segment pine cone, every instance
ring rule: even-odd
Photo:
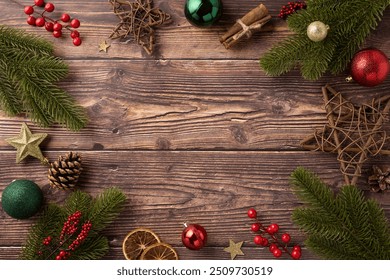
[[[59,160],[51,163],[48,173],[48,177],[51,187],[65,190],[70,189],[74,189],[76,185],[82,170],[81,165],[81,158],[79,154],[71,152],[69,152],[65,157],[61,156],[57,159]]]
[[[389,168],[384,172],[377,166],[374,165],[372,168],[373,170],[372,169],[373,174],[368,178],[368,182],[371,187],[372,192],[377,192],[381,191],[390,190],[390,168]]]

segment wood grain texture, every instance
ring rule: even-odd
[[[127,196],[126,208],[117,220],[104,233],[110,240],[111,250],[105,259],[123,259],[121,248],[123,238],[130,230],[141,226],[151,228],[166,242],[174,246],[182,259],[228,259],[230,255],[222,251],[230,239],[246,242],[243,248],[245,255],[237,259],[270,259],[269,251],[254,246],[246,212],[250,206],[258,209],[264,224],[277,222],[283,230],[291,233],[295,242],[302,244],[306,237],[291,221],[291,211],[301,205],[293,193],[289,184],[289,175],[298,166],[304,166],[316,173],[337,192],[344,182],[335,155],[304,151],[298,146],[301,140],[326,122],[320,86],[329,83],[351,100],[358,104],[389,93],[390,79],[373,89],[343,82],[347,72],[336,76],[327,75],[317,81],[304,81],[296,70],[281,77],[266,77],[259,67],[257,59],[272,46],[290,35],[285,22],[275,17],[286,0],[264,1],[274,19],[259,33],[228,51],[217,40],[233,22],[259,3],[255,1],[224,0],[224,15],[217,25],[208,29],[195,28],[186,21],[183,14],[184,1],[155,0],[155,5],[172,15],[173,22],[156,30],[157,47],[154,56],[148,56],[133,42],[112,41],[108,53],[99,52],[98,43],[107,38],[118,21],[106,0],[78,0],[54,1],[57,15],[67,11],[80,19],[83,44],[74,48],[69,38],[56,39],[42,29],[29,27],[22,8],[32,0],[0,0],[1,17],[0,24],[16,27],[46,38],[54,43],[55,53],[69,63],[70,73],[60,84],[80,104],[86,108],[90,121],[86,128],[75,134],[60,127],[39,128],[23,117],[9,117],[0,112],[0,194],[13,179],[27,178],[35,181],[43,188],[46,202],[62,203],[69,193],[50,189],[46,178],[48,170],[32,157],[19,164],[15,164],[15,150],[3,140],[18,134],[23,120],[27,122],[34,133],[45,132],[51,136],[41,145],[44,155],[53,160],[71,150],[82,153],[84,170],[80,183],[81,189],[94,196],[108,186],[119,186]],[[20,221],[9,218],[1,209],[0,214],[0,259],[16,259],[30,227],[38,217]],[[209,235],[209,245],[198,252],[188,250],[181,245],[180,235],[183,222],[194,222],[204,225]],[[376,47],[390,55],[390,10],[388,9],[377,29],[370,36],[365,45]],[[364,187],[371,163],[389,167],[389,157],[379,156],[366,162],[359,185]],[[375,194],[366,192],[366,196],[377,200],[384,209],[386,216],[390,219],[390,193]],[[319,259],[312,253],[304,248],[303,259]]]
[[[159,151],[153,152],[135,151],[131,152],[119,151],[117,152],[86,152],[82,153],[84,170],[80,184],[82,189],[92,194],[97,194],[107,187],[116,186],[122,189],[128,198],[125,209],[115,223],[106,230],[113,247],[119,247],[125,235],[131,230],[137,227],[145,227],[153,229],[163,240],[177,247],[181,246],[180,233],[184,222],[196,222],[202,224],[209,233],[209,245],[213,247],[224,247],[228,239],[245,240],[248,247],[255,247],[251,240],[253,236],[249,229],[251,222],[246,216],[246,210],[252,206],[259,210],[262,223],[269,224],[277,221],[283,231],[289,232],[293,237],[294,242],[303,243],[304,235],[292,224],[290,213],[296,207],[301,205],[293,193],[289,184],[289,177],[295,165],[304,166],[315,172],[337,192],[342,178],[335,160],[327,155],[315,157],[305,152],[217,152],[197,151],[185,152]],[[37,182],[43,189],[47,202],[62,203],[68,193],[49,188],[48,183],[45,177],[47,170],[36,161],[32,160],[15,167],[9,164],[14,158],[14,152],[2,152],[3,160],[0,164],[1,186],[6,185],[15,178],[28,178]],[[35,221],[36,217],[27,220],[17,221],[0,212],[0,225],[2,230],[0,237],[0,246],[18,247],[22,245],[31,224]],[[379,201],[384,208],[386,215],[390,217],[390,200],[382,194],[376,194],[372,196]],[[254,255],[247,254],[246,258],[258,258],[256,251],[252,251]],[[204,257],[210,257],[210,251],[200,254]],[[187,252],[186,256],[196,258],[196,254]],[[116,255],[110,256],[120,258],[121,254],[117,251]],[[49,156],[53,157],[58,152],[51,152]]]
[[[295,71],[286,77],[270,78],[265,76],[260,72],[257,61],[239,60],[195,60],[145,61],[141,60],[127,61],[120,60],[96,61],[69,61],[70,75],[60,85],[70,93],[87,111],[90,121],[87,127],[80,133],[70,133],[64,129],[44,129],[52,137],[43,144],[43,149],[131,149],[166,150],[209,149],[228,150],[232,149],[251,150],[277,149],[282,150],[300,149],[299,142],[317,128],[321,128],[326,122],[321,86],[328,82],[354,102],[369,102],[373,97],[388,94],[390,80],[374,88],[364,88],[346,83],[341,76],[315,82],[304,82]],[[19,133],[21,119],[8,119],[3,116],[0,120],[0,133],[5,139]],[[0,149],[13,149],[4,140],[0,138]],[[42,129],[34,128],[36,132]]]

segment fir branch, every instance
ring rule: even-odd
[[[119,189],[115,188],[110,188],[96,198],[94,203],[91,208],[90,216],[89,218],[93,224],[93,231],[99,231],[108,226],[118,215],[122,210],[126,197]]]
[[[107,238],[101,235],[101,231],[107,227],[119,214],[123,207],[126,197],[118,188],[108,188],[96,198],[93,198],[85,192],[75,191],[67,198],[62,207],[54,204],[49,204],[36,224],[30,229],[28,237],[22,250],[20,259],[52,259],[56,257],[61,250],[70,252],[68,259],[100,259],[109,251],[109,244]],[[77,211],[81,211],[82,216],[77,226],[78,230],[71,235],[66,235],[66,238],[61,239],[61,232],[64,227],[64,223],[68,220],[69,216]],[[68,249],[68,247],[80,233],[82,224],[89,221],[92,223],[92,229],[87,235],[85,240],[73,251]],[[43,240],[49,236],[53,239],[51,246],[42,245]]]
[[[109,250],[109,244],[108,239],[104,236],[99,235],[95,237],[97,238],[90,238],[85,241],[78,249],[78,253],[74,255],[75,256],[71,259],[80,260],[95,260],[103,258],[108,252]]]
[[[49,42],[42,38],[37,36],[31,35],[21,30],[16,29],[3,26],[0,26],[0,44],[8,48],[15,48],[22,52],[28,52],[34,55],[42,54],[43,55],[52,55],[54,50],[53,45]]]
[[[298,65],[302,66],[301,73],[304,78],[314,80],[319,79],[327,70],[336,75],[345,69],[355,53],[361,46],[371,31],[376,28],[383,15],[384,10],[390,5],[390,0],[349,0],[345,1],[333,0],[315,0],[313,1],[307,1],[307,9],[298,11],[288,17],[287,23],[289,28],[296,33],[291,37],[276,45],[260,59],[260,65],[267,75],[276,76],[280,75],[289,71]],[[314,21],[320,21],[326,24],[330,27],[327,37],[321,42],[312,42],[307,36],[307,26]]]
[[[0,79],[1,84],[0,91],[0,104],[2,109],[6,111],[9,115],[15,115],[22,112],[28,114],[32,120],[43,126],[50,126],[55,122],[75,131],[79,130],[86,125],[87,118],[83,108],[75,104],[74,99],[64,91],[54,84],[64,78],[68,72],[68,66],[60,59],[52,55],[53,49],[52,45],[48,42],[42,39],[11,28],[0,27],[0,71],[3,70]]]
[[[305,243],[308,247],[321,256],[328,259],[390,259],[390,226],[385,216],[383,211],[374,200],[366,200],[361,192],[354,186],[344,186],[335,198],[330,188],[323,183],[317,176],[303,168],[297,168],[292,174],[292,180],[291,182],[298,197],[305,203],[305,207],[295,209],[292,216],[293,220],[303,231],[307,233],[308,237]]]
[[[34,226],[30,229],[29,234],[24,246],[23,245],[21,256],[20,254],[20,259],[24,260],[35,259],[42,259],[43,255],[38,254],[41,250],[42,244],[43,239],[49,236],[53,236],[57,235],[56,230],[62,226],[61,221],[63,220],[64,212],[59,206],[52,204],[47,206],[39,220]]]
[[[15,89],[13,84],[12,84],[8,78],[9,76],[9,68],[5,64],[0,61],[0,108],[4,108],[4,112],[5,110],[10,116],[14,116],[21,113],[21,111],[20,107],[21,101],[15,93]]]

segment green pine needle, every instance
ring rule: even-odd
[[[343,1],[337,0],[313,0],[307,2],[307,9],[299,11],[289,16],[287,20],[288,26],[296,34],[280,43],[275,46],[260,59],[260,65],[267,75],[276,76],[281,75],[291,70],[297,66],[301,66],[301,74],[305,79],[316,80],[328,71],[333,74],[337,74],[344,71],[353,56],[362,45],[372,30],[376,28],[382,17],[384,11],[390,4],[390,0],[347,0]],[[314,42],[309,39],[307,35],[307,26],[314,21],[320,21],[326,24],[330,27],[327,37],[322,42]]]
[[[54,259],[60,250],[66,250],[69,245],[75,240],[80,231],[82,224],[89,220],[93,226],[84,241],[76,250],[71,252],[69,259],[80,260],[89,260],[100,259],[106,255],[109,249],[109,244],[107,238],[101,235],[101,231],[114,221],[122,210],[126,199],[125,195],[117,188],[112,187],[107,189],[95,198],[84,192],[76,191],[69,195],[62,207],[55,204],[49,204],[43,212],[42,215],[35,225],[30,229],[29,234],[21,253],[20,259]],[[72,236],[61,246],[59,243],[59,239],[64,223],[68,218],[68,216],[73,214],[77,211],[80,211],[82,215],[78,227],[78,231]],[[49,236],[53,239],[51,246],[42,245],[43,240]],[[42,251],[42,254],[37,253]]]
[[[383,210],[373,199],[367,200],[364,198],[363,193],[354,186],[346,186],[342,187],[338,195],[334,196],[332,190],[327,186],[314,174],[300,167],[293,172],[291,182],[295,192],[300,199],[305,203],[304,207],[295,209],[292,216],[293,220],[307,235],[306,246],[322,257],[328,259],[390,259],[390,226],[384,214]]]
[[[4,110],[8,115],[13,116],[23,113],[28,114],[31,119],[42,126],[49,126],[54,123],[58,123],[70,129],[75,131],[79,130],[85,126],[87,121],[86,115],[83,108],[75,103],[73,99],[64,91],[54,84],[64,78],[68,73],[68,67],[60,58],[53,56],[53,46],[48,42],[40,38],[15,29],[0,26],[0,109]]]

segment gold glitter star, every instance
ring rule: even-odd
[[[243,241],[236,243],[232,240],[230,238],[229,243],[229,247],[224,248],[224,251],[229,252],[231,254],[231,258],[232,260],[238,255],[244,255],[244,254],[241,249],[242,244],[243,246],[244,241]]]
[[[26,123],[23,123],[19,136],[6,139],[5,141],[17,149],[16,163],[19,163],[29,155],[34,157],[40,160],[44,163],[48,160],[43,156],[39,146],[43,140],[47,137],[47,133],[36,134],[32,134]]]
[[[102,51],[106,52],[107,54],[107,49],[112,45],[108,44],[107,43],[104,39],[104,41],[100,42],[99,47],[99,52]]]

